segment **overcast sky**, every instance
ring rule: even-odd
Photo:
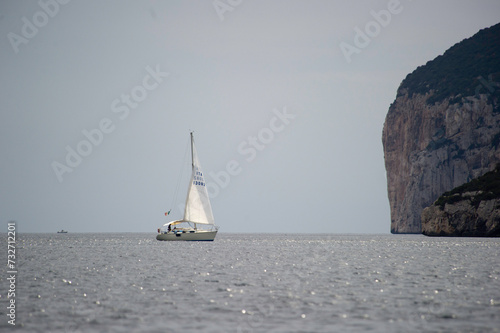
[[[425,64],[458,42],[500,21],[500,1],[253,1],[248,0],[186,1],[4,1],[0,1],[0,162],[0,221],[17,220],[19,232],[54,232],[63,228],[72,232],[153,232],[166,221],[181,217],[179,205],[184,201],[188,180],[182,180],[176,193],[181,173],[190,130],[194,130],[198,154],[210,191],[215,222],[226,232],[390,233],[390,217],[381,137],[384,118],[402,80],[418,66]],[[163,214],[172,208],[171,217]]]

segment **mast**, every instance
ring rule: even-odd
[[[194,146],[193,131],[190,132],[191,144],[191,148],[192,166],[192,173],[193,175],[195,171],[194,160]],[[197,225],[198,224],[194,223],[194,229],[197,230]]]
[[[191,149],[192,165],[192,169],[194,172],[194,154],[193,150],[194,151],[193,147],[194,143],[193,137],[193,133],[191,130],[190,134],[191,140]]]

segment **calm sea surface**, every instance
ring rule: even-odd
[[[500,239],[458,238],[429,238],[418,235],[311,235],[285,234],[219,234],[214,242],[157,242],[154,234],[70,234],[21,234],[17,236],[16,332],[421,332],[500,332]],[[8,273],[6,267],[0,278],[0,332],[10,331],[7,314]],[[4,253],[7,262],[7,235],[2,233]]]

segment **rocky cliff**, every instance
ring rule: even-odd
[[[382,137],[388,185],[388,193],[391,212],[391,233],[422,233],[421,214],[423,209],[433,203],[440,195],[493,169],[500,159],[500,23],[490,28],[482,30],[472,37],[453,46],[442,55],[420,67],[406,77],[399,87],[396,99],[390,107],[384,125]]]
[[[443,194],[434,204],[429,207],[424,209],[421,215],[422,229],[422,233],[429,236],[473,236],[500,237],[500,164],[496,170],[487,173],[481,177]]]

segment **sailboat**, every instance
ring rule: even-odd
[[[203,172],[199,163],[194,143],[193,132],[190,133],[191,141],[191,149],[192,171],[184,211],[184,215],[182,219],[168,222],[158,229],[157,240],[166,241],[213,241],[219,228],[214,223],[214,219]]]

